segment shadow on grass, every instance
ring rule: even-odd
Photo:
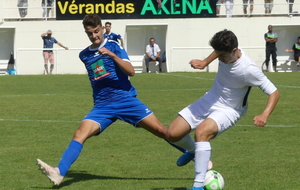
[[[58,186],[48,187],[32,187],[30,188],[41,189],[59,189],[63,187],[71,185],[71,184],[83,181],[94,180],[194,180],[191,178],[153,178],[133,177],[123,177],[105,176],[89,174],[85,171],[69,171],[67,175],[67,178],[71,178],[64,181]],[[155,188],[152,190],[164,190],[168,189],[177,190],[184,190],[187,188],[177,188],[168,187],[166,188]]]
[[[151,190],[185,190],[188,188],[184,187],[169,187],[167,188],[155,188]]]

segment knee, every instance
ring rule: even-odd
[[[166,133],[166,139],[170,142],[176,142],[181,140],[184,136],[185,135],[180,135],[177,133],[175,132],[177,131],[172,131],[168,129]]]
[[[209,141],[217,135],[218,131],[214,131],[204,128],[200,128],[198,127],[195,132],[195,137],[196,141]]]

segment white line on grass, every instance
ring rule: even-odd
[[[170,76],[182,77],[187,78],[192,78],[204,80],[214,80],[214,79],[199,77],[195,77],[182,75],[168,74],[161,73],[161,75]]]
[[[50,122],[65,123],[79,123],[82,121],[76,121],[60,120],[30,120],[14,119],[0,119],[0,121],[6,121],[23,122],[47,122],[52,123]],[[274,128],[279,127],[300,127],[300,125],[267,125],[264,127],[276,127]],[[253,125],[235,125],[235,126],[239,127],[237,126],[244,127],[257,127]],[[121,121],[117,121],[114,123],[119,124],[128,124],[128,123]],[[168,126],[169,124],[164,123],[163,125]]]

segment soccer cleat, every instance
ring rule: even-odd
[[[187,188],[187,190],[204,190],[204,187],[193,187],[191,188]]]
[[[183,166],[187,164],[191,161],[194,160],[195,154],[193,153],[188,152],[184,153],[182,156],[181,155],[177,161],[177,166]]]
[[[195,154],[193,153],[187,152],[185,153],[180,157],[179,158],[177,161],[177,166],[183,166],[187,164],[191,161],[193,160],[194,161]],[[207,170],[211,170],[213,166],[213,165],[212,161],[210,161],[208,162],[208,166]]]
[[[42,170],[43,174],[47,176],[54,184],[54,185],[58,186],[62,181],[64,177],[60,175],[60,172],[58,168],[57,167],[55,168],[51,166],[50,166],[44,162],[39,159],[37,159],[37,165],[39,165],[39,169]]]

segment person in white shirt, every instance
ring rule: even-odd
[[[195,158],[195,178],[192,190],[203,190],[205,175],[208,169],[212,167],[210,160],[211,152],[211,146],[209,141],[236,124],[239,119],[246,114],[248,106],[247,100],[250,91],[253,86],[257,86],[265,93],[269,96],[265,106],[261,113],[253,118],[254,125],[261,127],[265,126],[270,115],[275,108],[279,99],[279,92],[272,82],[267,78],[261,70],[242,50],[238,48],[238,42],[237,38],[233,32],[225,29],[215,34],[210,41],[210,45],[214,48],[213,56],[219,59],[219,67],[212,88],[202,97],[195,102],[180,111],[178,116],[170,125],[167,131],[168,140],[176,143],[175,144],[189,150],[178,159],[177,165],[184,165]],[[195,69],[204,69],[208,64],[204,64],[199,60],[195,59],[190,62],[191,67]],[[195,130],[195,143],[191,138],[189,133]]]
[[[146,63],[146,71],[149,72],[149,62],[152,61],[158,61],[159,67],[159,72],[162,72],[162,63],[161,52],[160,47],[155,43],[155,39],[154,38],[150,38],[149,42],[151,43],[146,46],[145,65]]]

